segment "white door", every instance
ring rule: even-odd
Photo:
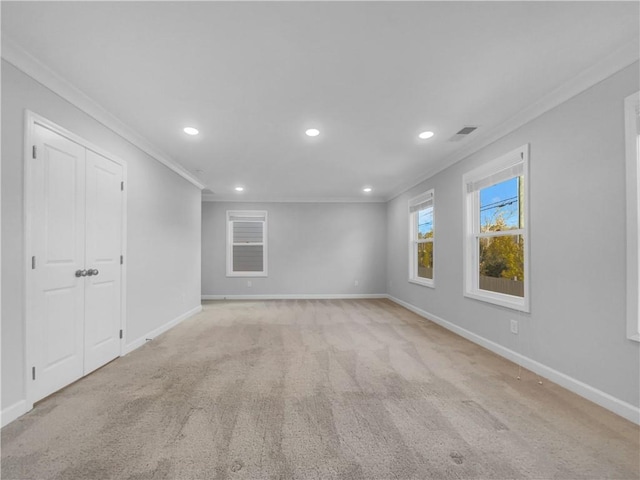
[[[32,213],[31,217],[32,299],[33,328],[29,341],[32,348],[34,363],[30,365],[33,385],[31,400],[36,401],[62,388],[120,355],[121,301],[121,264],[123,220],[123,193],[121,189],[123,166],[37,123],[34,127],[35,158],[31,161]]]
[[[85,298],[85,323],[84,350],[85,358],[84,371],[85,375],[117,357],[120,353],[121,299],[121,270],[120,257],[122,250],[122,196],[121,185],[123,174],[123,166],[87,149],[86,162],[86,265],[87,272]]]
[[[44,397],[81,377],[84,370],[84,302],[85,278],[76,276],[76,272],[84,269],[85,255],[85,148],[39,125],[35,125],[35,143],[37,158],[33,161],[31,170],[33,191],[32,228],[32,244],[33,301],[35,360],[31,373],[35,382],[34,396],[36,400]]]

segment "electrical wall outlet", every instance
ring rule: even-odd
[[[518,334],[518,321],[513,319],[511,320],[510,321],[510,329],[511,333],[516,334]]]
[[[359,284],[359,281],[357,280],[354,281],[354,285],[356,288]]]
[[[250,280],[247,281],[247,286],[250,287],[252,287],[252,281]]]

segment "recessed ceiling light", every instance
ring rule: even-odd
[[[363,192],[368,193],[372,191],[372,188],[370,187],[364,187],[363,190]]]
[[[307,129],[306,132],[305,132],[307,136],[314,137],[319,135],[320,133],[320,131],[318,129],[312,128],[311,129]]]
[[[235,186],[235,190],[239,192],[242,192],[244,189],[245,188],[241,186],[237,186],[236,188]]]
[[[199,134],[199,130],[193,127],[185,127],[183,130],[186,134],[191,135],[197,135]]]
[[[434,132],[428,131],[424,131],[426,132],[422,132],[418,135],[420,139],[428,139],[434,136]]]

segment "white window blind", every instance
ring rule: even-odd
[[[245,221],[233,221],[233,243],[263,243],[263,220],[249,222]]]
[[[410,200],[409,205],[409,209],[410,213],[416,212],[433,206],[433,191],[429,191]]]
[[[524,162],[520,162],[514,165],[513,165],[487,176],[467,183],[467,193],[471,193],[516,177],[522,176],[524,173]]]
[[[263,272],[263,245],[233,245],[233,272]]]
[[[258,211],[227,211],[227,276],[266,276],[266,212]]]
[[[241,213],[230,213],[228,217],[229,221],[234,221],[255,222],[264,222],[266,219],[266,214],[254,215],[247,214],[245,215]]]

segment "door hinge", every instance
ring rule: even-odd
[[[123,255],[121,255],[120,258],[120,263],[122,266],[123,262]]]
[[[122,328],[119,332],[119,338],[122,339],[123,337],[123,332]]]
[[[32,257],[31,263],[32,269],[35,269],[36,267],[36,258],[37,257],[33,256]]]
[[[35,159],[37,158],[37,149],[36,145],[33,145],[32,148],[32,158]]]
[[[124,181],[122,181],[121,184],[121,191],[124,191]]]
[[[36,378],[36,368],[34,365],[32,368],[32,380],[35,380]]]

